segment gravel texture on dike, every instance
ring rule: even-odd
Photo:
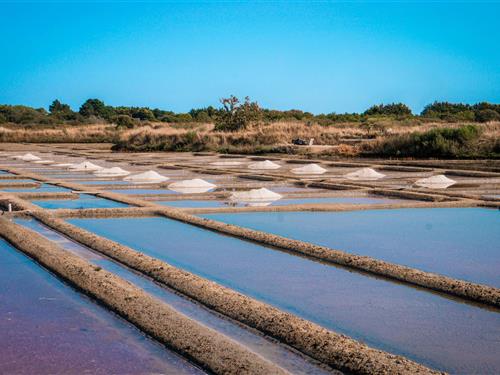
[[[115,275],[89,263],[83,259],[64,250],[35,232],[4,219],[0,219],[0,234],[17,248],[36,260],[44,266],[76,286],[152,336],[211,372],[218,374],[288,374],[288,372],[276,366],[221,334],[194,321],[139,288]]]
[[[42,211],[33,214],[41,222],[75,240],[120,262],[135,270],[141,272],[216,311],[267,334],[313,358],[337,370],[358,374],[424,374],[439,373],[403,357],[371,348],[346,336],[333,332],[313,323],[283,311],[188,272],[179,269],[159,260],[77,227]]]

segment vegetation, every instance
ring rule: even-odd
[[[370,153],[378,156],[393,157],[425,157],[448,158],[498,158],[500,155],[500,140],[497,136],[489,137],[481,137],[483,130],[477,125],[468,124],[455,128],[445,127],[432,129],[424,132],[414,132],[407,134],[389,137],[380,141],[371,148]]]

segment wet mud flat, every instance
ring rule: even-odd
[[[5,374],[92,373],[98,374],[121,373],[159,373],[200,374],[204,372],[149,338],[130,324],[100,306],[62,282],[52,274],[18,251],[5,241],[0,238],[0,333],[0,372]]]
[[[286,212],[210,214],[203,216],[231,224],[271,233],[361,255],[365,255],[384,260],[477,283],[500,287],[500,214],[498,210],[475,208],[428,208],[420,209],[369,210],[345,212]]]
[[[151,218],[121,219],[70,219],[71,223],[165,261],[175,266],[201,276],[333,330],[345,334],[362,341],[373,347],[404,355],[416,361],[440,370],[463,373],[491,371],[500,369],[500,358],[497,347],[489,344],[498,340],[500,336],[500,316],[497,311],[463,303],[443,296],[313,261],[237,239],[219,235],[212,232],[163,218]]]

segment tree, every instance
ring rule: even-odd
[[[402,103],[394,103],[385,105],[383,104],[373,106],[366,110],[363,114],[370,116],[376,115],[395,116],[401,117],[402,116],[411,116],[412,112],[409,107]]]
[[[117,128],[132,128],[136,125],[136,121],[134,121],[134,119],[127,115],[118,115],[113,118],[113,122],[115,123]]]
[[[82,116],[87,117],[92,117],[90,116],[98,117],[109,120],[113,115],[114,111],[113,107],[107,106],[101,100],[97,99],[89,99],[80,107],[79,112]]]
[[[58,99],[55,99],[49,107],[49,111],[51,115],[52,116],[57,119],[62,120],[73,120],[76,118],[76,114],[72,111],[69,105],[61,103]]]
[[[251,121],[258,121],[261,117],[261,110],[257,102],[251,102],[249,96],[245,97],[245,100],[242,104],[237,97],[232,95],[228,98],[219,99],[223,107],[222,107],[215,121],[215,130],[222,130],[235,131],[245,129]]]

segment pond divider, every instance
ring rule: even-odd
[[[223,335],[192,320],[139,288],[110,272],[104,270],[69,252],[64,250],[35,232],[0,217],[0,235],[26,254],[83,291],[101,302],[114,311],[152,336],[211,372],[218,374],[288,374],[284,370],[245,348]]]
[[[409,373],[434,373],[433,371],[406,358],[371,348],[348,337],[334,332],[308,321],[220,285],[120,244],[77,227],[42,211],[37,211],[32,214],[44,224],[58,231],[66,236],[130,267],[222,314],[260,331],[335,369],[358,374]]]

